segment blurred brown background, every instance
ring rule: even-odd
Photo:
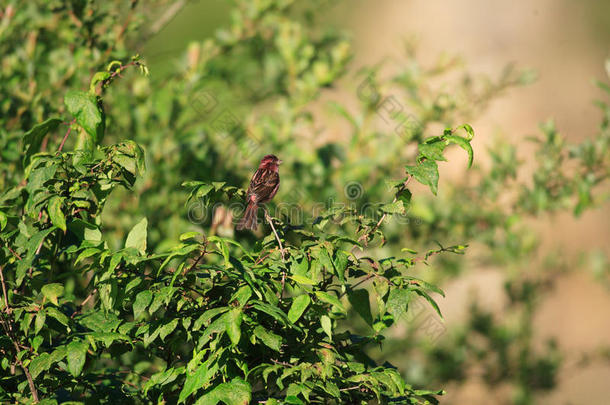
[[[418,53],[424,61],[432,61],[444,52],[462,56],[470,71],[498,75],[507,63],[535,69],[539,78],[534,84],[512,90],[492,103],[489,110],[472,123],[477,132],[477,148],[484,148],[494,134],[515,139],[534,134],[540,122],[553,118],[560,132],[571,141],[579,141],[592,136],[599,123],[600,114],[592,101],[601,94],[591,81],[606,77],[604,62],[610,55],[610,1],[602,0],[579,1],[547,0],[509,2],[496,0],[429,1],[420,0],[384,0],[374,2],[357,1],[351,2],[348,26],[354,34],[357,65],[369,64],[381,59],[399,57],[402,50],[401,39],[416,36],[418,45]],[[610,344],[610,295],[606,289],[593,281],[591,273],[583,270],[560,278],[551,296],[546,299],[537,315],[536,332],[542,342],[547,336],[555,336],[566,355],[557,390],[539,401],[545,404],[610,404],[610,368],[603,364],[595,364],[582,368],[574,364],[580,353]],[[564,216],[550,217],[537,225],[544,234],[543,243],[547,250],[559,248],[573,257],[583,250],[600,249],[610,254],[610,206],[588,213],[577,220]],[[470,297],[475,294],[483,304],[500,310],[503,278],[500,270],[480,269],[446,287],[447,298],[440,304],[448,326],[465,317]],[[459,388],[447,387],[448,395],[440,402],[456,404],[486,404],[499,393],[488,392],[482,382],[472,381]]]

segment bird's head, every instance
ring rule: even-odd
[[[264,156],[261,160],[259,167],[260,168],[272,169],[277,170],[278,166],[282,163],[282,161],[272,154],[271,154]]]

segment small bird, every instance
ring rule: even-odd
[[[274,197],[278,190],[280,181],[279,172],[279,165],[283,162],[274,155],[270,154],[263,157],[257,170],[253,176],[247,191],[246,202],[248,204],[243,217],[236,228],[239,230],[248,229],[255,231],[257,228],[257,214],[258,206],[269,201]]]

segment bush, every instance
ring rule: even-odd
[[[491,167],[474,166],[463,183],[439,183],[439,167],[456,145],[473,165],[472,128],[465,123],[503,89],[529,81],[531,76],[508,68],[497,81],[466,76],[446,94],[428,84],[456,67],[451,59],[429,69],[416,64],[414,50],[407,48],[408,67],[395,74],[384,73],[379,66],[357,73],[356,110],[332,102],[329,109],[346,124],[348,135],[312,143],[310,135],[320,132],[312,107],[320,95],[348,73],[349,43],[343,33],[319,30],[315,20],[327,2],[298,5],[291,1],[277,0],[265,2],[236,1],[230,26],[206,41],[189,45],[182,63],[165,76],[149,75],[144,60],[128,51],[149,35],[142,24],[151,15],[139,4],[81,2],[10,4],[3,10],[1,91],[1,120],[0,273],[2,277],[0,400],[10,402],[98,402],[145,403],[369,403],[436,403],[446,382],[464,379],[481,352],[498,354],[485,370],[490,385],[508,381],[517,388],[516,403],[530,402],[536,391],[552,389],[561,357],[551,342],[547,353],[536,355],[532,352],[531,324],[537,296],[547,288],[546,276],[531,280],[518,274],[506,282],[512,310],[525,313],[514,329],[497,321],[483,309],[473,306],[471,323],[437,345],[423,349],[425,376],[405,379],[409,367],[386,359],[418,361],[407,353],[419,349],[420,338],[387,339],[383,332],[404,319],[421,298],[440,316],[435,300],[444,293],[435,285],[462,274],[468,265],[462,256],[469,242],[476,247],[475,256],[499,265],[527,263],[537,252],[536,239],[525,237],[524,219],[568,208],[577,215],[601,201],[594,192],[608,176],[609,106],[600,102],[605,118],[596,139],[569,148],[551,124],[544,125],[533,179],[524,183],[515,181],[519,166],[514,147],[501,142],[490,151]],[[270,207],[277,235],[265,223],[262,233],[235,233],[231,224],[243,207],[244,187],[260,157],[270,151],[282,157],[282,188]],[[422,275],[416,264],[434,261],[437,271]]]

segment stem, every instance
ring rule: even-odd
[[[203,249],[200,254],[190,267],[183,272],[183,276],[185,275],[193,269],[205,255],[207,253],[206,248],[207,250],[207,246],[208,242],[204,235],[205,240]]]
[[[63,138],[61,143],[58,149],[58,152],[61,152],[66,141],[72,129],[72,125],[76,122],[76,118],[75,118],[70,122],[68,124],[68,129],[64,137]]]
[[[9,307],[8,298],[6,290],[6,287],[3,275],[3,269],[0,265],[0,278],[2,286],[3,293],[5,305],[5,310],[8,311]]]
[[[361,236],[358,240],[359,242],[365,239],[369,235],[373,233],[379,228],[386,217],[388,213],[384,213],[382,216],[373,228],[368,232]],[[412,175],[409,175],[409,176],[402,185],[400,189],[398,190],[397,194],[405,189],[408,184],[412,178]],[[393,198],[392,204],[396,202],[398,198],[395,194],[394,200]]]
[[[271,227],[279,246],[280,251],[283,263],[285,262],[284,249],[282,245],[281,241],[274,227],[272,219],[265,208],[264,209],[265,217]],[[283,294],[285,286],[286,272],[284,268],[282,271],[281,285],[281,289],[278,297],[280,300],[283,298]]]
[[[284,249],[282,245],[281,241],[277,233],[273,224],[272,218],[269,215],[266,209],[264,209],[265,215],[265,217],[271,227],[279,246],[281,255],[282,257],[282,261],[284,261],[285,263]]]
[[[20,351],[20,346],[13,334],[12,321],[9,317],[8,319],[2,321],[2,325],[5,330],[6,334],[12,342],[16,350],[15,354],[15,358],[17,363],[22,369],[27,378],[29,387],[35,402],[39,402],[38,393],[36,388],[32,377],[27,368],[19,358],[17,355]],[[5,307],[4,312],[10,315],[11,311],[9,306],[5,283],[3,275],[3,269],[4,268],[0,267],[0,281],[2,285],[3,295],[4,295]]]

